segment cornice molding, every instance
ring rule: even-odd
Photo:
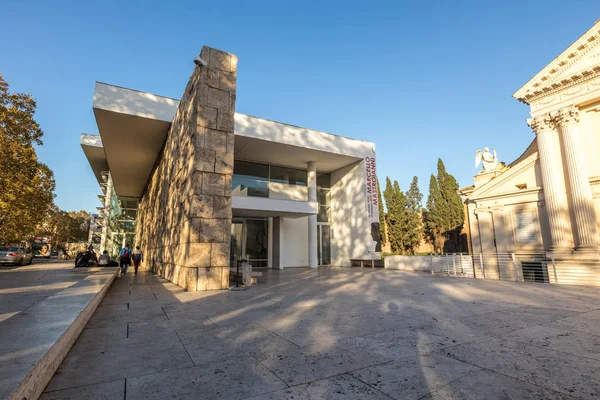
[[[564,72],[573,66],[592,51],[594,51],[600,42],[600,19],[585,33],[543,69],[517,91],[513,95],[516,99],[527,104],[531,104],[531,102],[556,92],[580,83],[600,76],[600,52],[591,56],[598,59],[598,63],[593,65],[588,68],[578,71],[569,76],[562,76]]]

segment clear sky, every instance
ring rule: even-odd
[[[387,174],[406,190],[413,175],[418,175],[422,191],[426,197],[429,175],[435,171],[438,156],[464,187],[473,184],[475,151],[486,146],[496,148],[500,159],[509,163],[520,155],[534,137],[525,122],[529,108],[510,96],[590,27],[600,16],[599,0],[409,1],[244,1],[88,1],[2,0],[0,11],[3,38],[0,53],[0,70],[14,91],[30,91],[38,100],[37,120],[45,133],[44,144],[38,151],[40,158],[54,170],[57,182],[56,203],[65,210],[92,210],[100,204],[96,196],[100,190],[79,144],[80,132],[98,134],[92,110],[94,83],[100,81],[179,99],[193,68],[192,60],[204,44],[239,55],[237,111],[261,117],[377,143],[378,174],[382,182]]]

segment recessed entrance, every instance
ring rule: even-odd
[[[232,221],[230,247],[231,245],[230,258],[230,267],[236,267],[238,261],[243,259],[247,260],[251,263],[253,268],[268,267],[268,218],[246,218],[234,217]]]
[[[318,261],[318,266],[329,266],[331,263],[331,232],[329,224],[317,224],[317,239]]]

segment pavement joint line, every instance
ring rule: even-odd
[[[177,337],[187,354],[190,360],[194,366],[197,366],[193,359],[189,353],[185,345],[182,340],[177,331],[174,331]]]
[[[253,355],[250,356],[256,360],[256,361],[270,372],[285,385],[286,385],[286,388],[290,388],[291,386],[286,383],[283,379],[263,363],[256,357]],[[279,388],[278,390],[280,390]]]
[[[565,394],[575,399],[585,400],[584,399],[571,393],[567,393],[555,390],[538,384],[521,379],[507,374],[502,372],[485,367],[457,358],[447,355],[439,353],[439,351],[432,351],[438,354],[464,363],[470,365],[477,367],[483,370],[489,371],[515,380],[521,382],[527,383],[527,384],[541,388],[555,393]],[[445,385],[436,390],[441,389]]]
[[[474,372],[479,372],[482,368],[478,366],[475,366],[479,369],[476,371],[470,371],[465,374],[464,375],[449,382],[433,390],[431,390],[427,393],[419,398],[418,400],[420,400],[433,393],[440,390],[449,385],[464,378],[470,374]],[[451,358],[451,357],[446,356],[446,357]],[[473,364],[465,363],[471,365]],[[435,353],[438,354],[440,353]]]
[[[45,389],[42,393],[46,394],[58,392],[66,390],[74,389],[83,388],[90,386],[98,385],[98,384],[114,382],[122,380],[127,378],[118,378],[116,379],[112,379],[107,381],[103,381],[91,383],[88,383],[70,387],[64,388],[55,389],[47,391]]]
[[[164,314],[167,319],[167,320],[171,320],[170,319],[167,314],[163,307],[162,306],[160,307]]]
[[[497,339],[504,340],[521,344],[528,346],[534,347],[539,349],[543,349],[547,351],[570,355],[574,357],[577,357],[590,360],[595,361],[600,363],[600,357],[596,358],[591,357],[578,354],[571,353],[566,351],[556,350],[553,348],[544,347],[529,343],[516,339],[507,339],[496,334],[489,334]],[[532,327],[537,326],[544,327],[541,325],[535,325],[522,329],[528,329]],[[450,346],[442,349],[443,350],[455,346]],[[510,333],[517,332],[515,331],[511,331]],[[598,337],[597,335],[594,336]]]
[[[299,348],[303,347],[296,343],[282,335],[276,332],[272,331],[264,326],[258,322],[256,322],[257,325],[271,333],[283,339],[293,345]]]
[[[126,400],[127,396],[127,378],[125,378],[124,381],[124,400]]]

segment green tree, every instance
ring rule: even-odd
[[[414,176],[409,187],[409,189],[405,194],[406,202],[405,219],[402,230],[403,232],[403,242],[404,252],[410,254],[414,254],[421,241],[423,233],[422,214],[422,200],[423,196],[419,189],[418,182],[418,178]]]
[[[455,177],[448,173],[442,160],[438,158],[437,173],[437,177],[432,175],[430,180],[429,193],[427,204],[426,231],[437,252],[442,252],[446,244],[446,240],[451,239],[451,251],[460,251],[459,237],[464,221],[464,210],[461,198],[458,192],[459,187]]]
[[[404,214],[406,206],[406,199],[397,182],[396,181],[392,182],[389,177],[386,177],[386,186],[383,193],[387,209],[386,218],[387,231],[390,247],[393,253],[403,254],[402,230],[401,227],[404,220]]]
[[[73,243],[87,241],[89,232],[90,216],[86,211],[72,212],[64,211],[55,206],[53,206],[39,231],[43,234],[52,236],[54,245],[61,246],[67,243]]]
[[[45,165],[38,160],[34,146],[41,145],[43,133],[34,118],[36,102],[29,94],[9,92],[9,86],[0,73],[0,243],[9,243],[18,242],[34,235],[39,224],[46,216],[53,201],[55,184],[52,171]]]
[[[377,184],[378,198],[379,202],[378,205],[379,216],[380,230],[381,246],[383,247],[386,243],[386,227],[384,207],[384,200],[382,196],[381,190],[378,178],[377,179]]]

